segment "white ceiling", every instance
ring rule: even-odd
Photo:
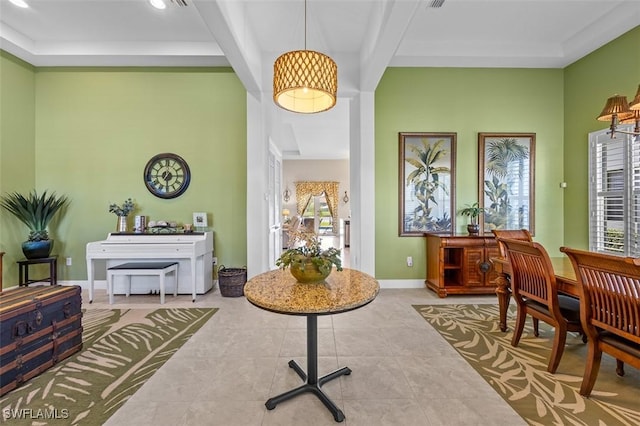
[[[428,7],[432,0],[307,0],[306,48],[329,54],[338,64],[339,80],[338,104],[334,109],[320,114],[304,115],[289,113],[270,104],[274,137],[287,158],[344,158],[348,156],[349,98],[359,91],[373,92],[387,66],[562,68],[640,24],[640,0],[446,0],[441,8]],[[26,9],[17,8],[7,0],[0,0],[0,47],[36,66],[232,66],[248,91],[270,98],[273,61],[285,51],[305,48],[304,0],[186,0],[187,6],[179,6],[178,0],[166,0],[166,10],[153,9],[147,0],[24,0],[31,6]]]

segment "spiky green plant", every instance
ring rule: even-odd
[[[69,202],[67,196],[58,196],[54,193],[48,194],[46,190],[39,196],[36,190],[32,190],[26,197],[18,192],[14,192],[0,197],[0,205],[11,213],[28,227],[30,231],[28,241],[40,241],[49,239],[47,226],[58,211]]]

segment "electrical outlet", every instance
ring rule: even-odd
[[[72,266],[72,258],[70,257],[66,257],[66,266]]]
[[[406,260],[407,265],[408,267],[412,267],[413,265],[413,261],[412,256],[408,256]]]

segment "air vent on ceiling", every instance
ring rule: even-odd
[[[181,7],[189,6],[188,5],[187,0],[170,0],[174,3]],[[445,0],[441,0],[443,1]]]
[[[427,4],[427,7],[434,8],[438,8],[442,6],[444,4],[445,0],[429,0]]]

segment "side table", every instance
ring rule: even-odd
[[[318,378],[317,318],[320,315],[332,315],[360,308],[374,300],[379,291],[379,285],[375,278],[356,270],[344,268],[341,272],[334,270],[325,281],[317,283],[298,283],[288,270],[276,270],[263,273],[252,278],[245,284],[244,293],[248,301],[259,308],[276,313],[292,315],[303,315],[307,317],[307,370],[306,372],[292,359],[288,364],[302,380],[304,384],[267,400],[265,405],[268,410],[272,410],[280,403],[305,393],[312,393],[323,403],[333,416],[336,422],[342,422],[345,418],[344,414],[324,392],[320,387],[325,383],[344,375],[351,375],[352,369],[345,367]]]
[[[19,286],[27,286],[32,283],[39,282],[48,282],[52,285],[57,285],[57,254],[46,258],[30,259],[24,259],[17,261],[19,268]],[[41,279],[29,279],[29,265],[49,264],[49,276]]]

